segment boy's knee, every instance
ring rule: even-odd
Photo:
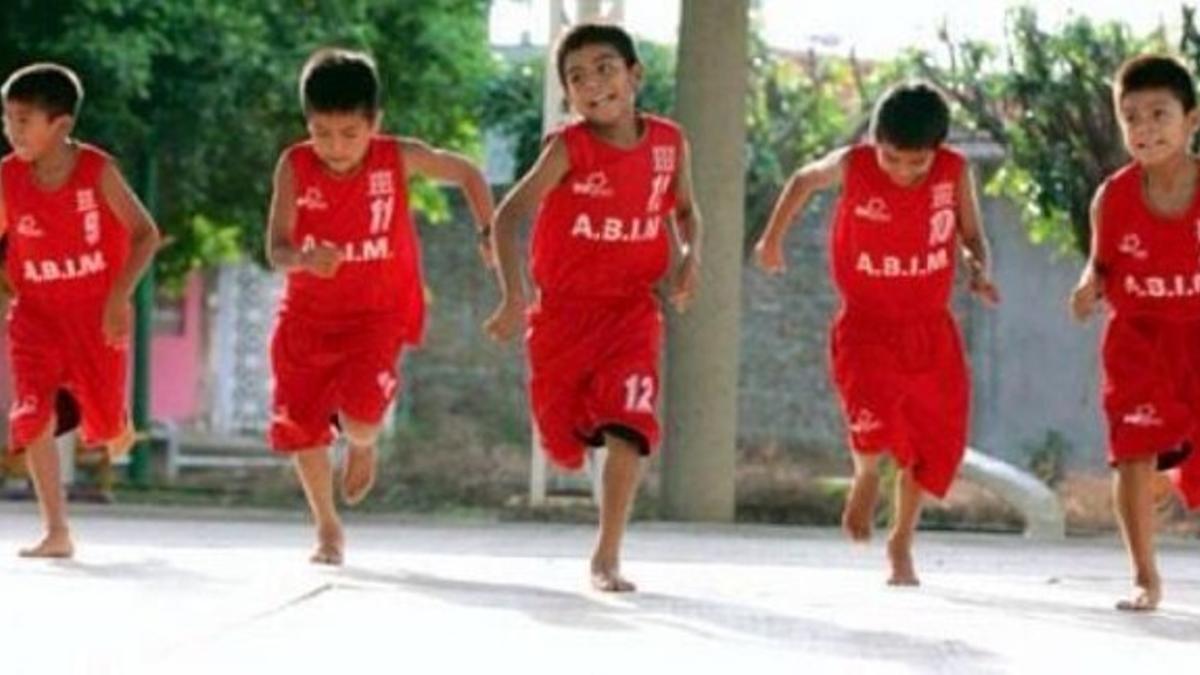
[[[350,444],[360,447],[370,446],[375,444],[377,440],[381,429],[381,425],[374,423],[368,423],[355,420],[344,415],[342,415],[340,419],[342,430]]]

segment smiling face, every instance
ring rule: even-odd
[[[49,113],[38,105],[18,100],[9,99],[3,103],[3,121],[4,133],[15,154],[21,159],[28,162],[38,161],[51,152],[67,138],[73,125],[73,118],[69,115],[59,115],[52,119]]]
[[[358,111],[354,112],[310,112],[307,117],[307,124],[315,152],[320,160],[333,172],[340,174],[350,173],[361,164],[369,148],[371,139],[378,127],[378,118]]]
[[[911,187],[922,181],[931,169],[936,155],[936,150],[931,148],[913,149],[902,149],[886,141],[876,143],[876,160],[879,166],[892,181],[903,187]]]
[[[567,99],[573,109],[590,123],[600,126],[611,126],[627,118],[632,119],[635,108],[636,93],[642,77],[641,64],[628,65],[617,50],[610,45],[598,43],[584,45],[565,55],[563,73]]]
[[[1192,138],[1200,121],[1200,108],[1186,112],[1181,101],[1167,88],[1150,88],[1124,93],[1119,100],[1117,110],[1124,143],[1133,159],[1144,166],[1155,165],[1187,153]]]

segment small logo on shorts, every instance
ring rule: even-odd
[[[398,384],[397,378],[388,371],[381,371],[377,376],[377,383],[384,397],[390,399],[396,391]]]
[[[23,398],[19,401],[14,401],[11,406],[9,416],[10,420],[16,420],[22,417],[33,414],[37,411],[38,405],[38,400],[36,396],[30,395]]]
[[[1122,418],[1122,422],[1131,426],[1140,427],[1156,427],[1161,426],[1165,423],[1158,415],[1156,408],[1153,404],[1143,404],[1136,407],[1133,412],[1127,414]]]
[[[852,434],[863,434],[878,430],[883,426],[881,421],[869,409],[861,408],[849,421],[848,428]]]

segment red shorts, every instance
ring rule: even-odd
[[[875,317],[843,309],[831,327],[830,356],[833,381],[839,393],[853,451],[866,454],[889,451],[901,467],[911,468],[915,479],[924,490],[940,498],[946,495],[965,453],[969,408],[969,387],[967,366],[958,329],[949,312],[928,317],[896,319]]]
[[[403,332],[399,322],[385,319],[359,320],[334,323],[313,321],[293,315],[279,317],[271,342],[272,386],[272,415],[269,433],[270,447],[281,452],[293,452],[329,445],[337,435],[334,423],[339,412],[356,421],[368,424],[379,424],[401,385],[397,365],[403,347]]]
[[[601,446],[606,430],[635,443],[643,454],[650,454],[660,442],[660,429],[656,413],[660,379],[659,369],[662,335],[662,317],[655,297],[649,295],[615,301],[587,299],[541,301],[529,311],[527,342],[530,402],[540,443],[553,463],[568,469],[579,469],[583,465],[586,446]]]
[[[1200,508],[1200,321],[1183,321],[1146,317],[1113,317],[1107,323],[1102,344],[1103,375],[1102,398],[1108,424],[1110,465],[1123,461],[1158,456],[1161,468],[1171,469],[1171,477],[1189,509]],[[1195,449],[1185,456],[1180,450],[1186,446]]]
[[[9,451],[19,453],[42,432],[58,410],[65,412],[63,394],[69,395],[78,407],[83,443],[88,446],[102,445],[125,434],[129,423],[127,403],[128,346],[112,347],[105,342],[101,328],[102,302],[90,302],[67,309],[67,303],[50,307],[20,299],[13,303],[8,322],[9,353],[12,369],[13,395],[9,418]]]

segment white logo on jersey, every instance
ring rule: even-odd
[[[874,414],[871,410],[865,408],[861,408],[853,415],[848,423],[848,429],[853,434],[863,434],[873,432],[883,427],[882,423]]]
[[[652,146],[652,152],[653,172],[658,173],[671,173],[675,171],[676,165],[676,147],[669,145],[663,146]]]
[[[890,211],[885,201],[881,198],[877,197],[873,197],[864,204],[860,204],[854,208],[854,214],[858,217],[871,222],[890,222],[892,218]]]
[[[952,208],[955,204],[955,196],[956,191],[954,182],[949,181],[933,184],[932,191],[932,199],[931,208],[935,210],[945,208]]]
[[[324,210],[328,208],[323,195],[319,188],[315,186],[311,186],[307,188],[302,196],[295,201],[298,208],[310,210]]]
[[[93,188],[77,190],[76,195],[76,208],[77,212],[93,211],[99,209]]]
[[[860,253],[856,263],[856,270],[870,278],[917,278],[930,276],[950,267],[950,259],[945,246],[923,255],[911,256],[906,258],[885,255],[874,258],[867,252]]]
[[[1139,236],[1135,233],[1125,234],[1120,243],[1118,249],[1120,252],[1140,260],[1144,260],[1148,258],[1149,253],[1143,246]]]
[[[392,170],[377,170],[371,172],[368,179],[369,183],[369,196],[374,197],[389,196],[395,193],[393,174]]]
[[[342,253],[342,265],[348,264],[368,262],[391,259],[393,256],[388,236],[378,236],[347,242],[341,244],[327,241],[320,241],[324,245],[336,248]],[[315,249],[318,243],[317,239],[311,235],[307,235],[301,245],[301,251],[309,251]]]
[[[108,268],[102,250],[60,260],[25,260],[23,270],[23,278],[27,281],[34,283],[43,283],[81,278],[90,276],[103,272]]]
[[[17,234],[24,237],[37,238],[43,237],[45,234],[38,226],[35,218],[31,215],[26,214],[20,217],[17,223],[16,228]]]
[[[954,234],[956,219],[954,210],[950,209],[943,209],[932,213],[930,224],[930,235],[929,244],[931,247],[943,245],[949,242]]]
[[[600,171],[596,171],[588,175],[581,181],[575,182],[572,186],[572,192],[577,195],[582,195],[597,198],[610,197],[613,195],[613,191],[608,182],[607,175]]]
[[[1200,295],[1200,273],[1189,275],[1178,274],[1170,276],[1161,276],[1147,275],[1139,276],[1128,274],[1124,277],[1123,287],[1128,294],[1135,297],[1156,299],[1169,298],[1190,298]]]
[[[1159,417],[1155,405],[1147,403],[1138,406],[1131,412],[1123,416],[1122,422],[1129,425],[1139,427],[1155,427],[1163,425],[1163,420]]]
[[[626,242],[631,243],[654,240],[658,237],[662,227],[662,216],[652,215],[644,219],[632,218],[628,222],[619,218],[609,217],[594,224],[586,213],[582,213],[576,218],[571,231],[571,236],[592,241],[615,242]]]

